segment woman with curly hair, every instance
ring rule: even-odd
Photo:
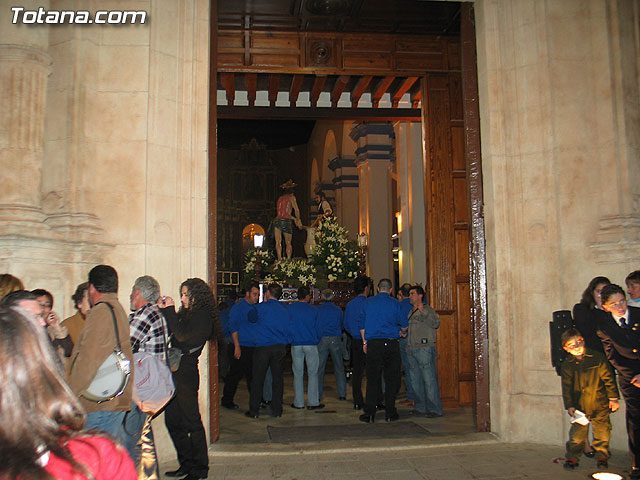
[[[0,307],[0,459],[0,479],[82,479],[105,480],[118,479],[133,480],[137,478],[134,466],[126,451],[104,435],[80,431],[85,423],[85,414],[76,397],[63,379],[63,372],[45,332],[35,318],[23,311]]]
[[[172,346],[181,349],[183,354],[178,370],[173,373],[176,392],[174,397],[168,404],[165,411],[165,422],[178,456],[179,466],[178,470],[166,472],[168,477],[184,477],[184,480],[205,479],[208,475],[208,452],[205,432],[199,411],[198,400],[199,376],[198,359],[208,339],[218,340],[221,335],[216,303],[212,291],[202,279],[192,278],[183,282],[180,287],[181,305],[180,310],[176,313],[173,299],[166,297],[159,298],[158,304],[167,321],[171,334]]]

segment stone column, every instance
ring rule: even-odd
[[[0,181],[3,191],[0,207],[0,217],[14,225],[34,222],[40,225],[44,218],[41,209],[41,196],[40,192],[43,155],[43,138],[47,85],[47,78],[51,70],[51,59],[45,51],[37,46],[2,43],[0,47],[0,123]]]
[[[387,123],[383,124],[375,124],[361,123],[355,125],[349,136],[357,143],[356,156],[356,163],[358,171],[359,185],[359,217],[360,231],[369,234],[369,244],[367,260],[368,273],[376,283],[382,278],[392,279],[393,261],[391,247],[392,221],[393,217],[391,195],[391,172],[394,150],[393,142],[394,138],[393,126]]]
[[[421,124],[417,122],[399,122],[395,124],[396,148],[396,166],[398,178],[398,191],[401,219],[401,230],[399,234],[400,253],[399,258],[399,279],[401,284],[407,282],[412,284],[419,283],[426,285],[427,274],[426,267],[425,228],[424,177]]]
[[[358,173],[354,158],[347,156],[338,156],[331,160],[328,166],[334,172],[333,187],[335,194],[335,203],[334,214],[338,220],[338,222],[348,230],[351,238],[354,239],[359,232],[358,215],[358,211],[355,207],[358,201]]]
[[[608,0],[547,2],[495,0],[475,1],[486,238],[490,380],[491,384],[491,430],[507,441],[562,442],[569,427],[562,405],[559,380],[549,361],[549,342],[546,326],[554,310],[571,309],[591,278],[604,274],[618,284],[636,267],[640,254],[638,211],[638,144],[640,120],[638,116],[638,2]],[[613,415],[612,448],[625,448],[624,416]],[[513,413],[526,412],[525,417]]]

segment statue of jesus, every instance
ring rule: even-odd
[[[293,229],[292,224],[295,223],[298,229],[302,228],[299,209],[293,191],[296,184],[290,179],[280,186],[284,191],[277,201],[277,215],[273,223],[276,254],[279,261],[282,257],[282,237],[284,236],[286,251],[286,257],[290,259],[292,255],[292,237]]]

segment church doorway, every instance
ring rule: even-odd
[[[472,406],[474,426],[479,431],[489,431],[488,367],[486,327],[486,295],[484,283],[484,235],[481,219],[482,196],[480,171],[479,138],[468,113],[477,102],[475,72],[475,46],[472,55],[464,49],[463,33],[467,28],[466,38],[475,36],[471,26],[463,27],[470,14],[470,6],[462,5],[459,10],[464,12],[459,33],[433,43],[431,36],[390,35],[394,48],[389,50],[379,45],[372,49],[364,46],[371,38],[346,32],[327,35],[317,32],[264,30],[256,27],[236,29],[214,24],[217,49],[212,55],[212,82],[211,101],[212,141],[220,138],[216,121],[234,118],[239,121],[261,118],[269,120],[351,121],[358,118],[364,124],[388,124],[419,121],[422,126],[423,193],[426,258],[426,291],[446,327],[440,331],[438,364],[443,402],[450,408]],[[220,269],[221,242],[227,241],[220,230],[218,183],[219,149],[211,147],[210,189],[210,218],[215,219],[210,227],[209,271]],[[217,380],[212,375],[211,413],[213,438],[221,425],[216,396]],[[327,159],[312,158],[308,163],[309,171]],[[364,97],[372,104],[369,111],[357,107]],[[464,56],[473,58],[473,68],[464,70]],[[392,58],[386,66],[366,60]],[[308,100],[309,107],[303,108],[292,97]],[[439,47],[441,67],[432,66]],[[347,93],[352,107],[338,105],[344,98]],[[406,110],[399,110],[402,99],[410,103]],[[331,107],[320,108],[323,98],[329,101]],[[391,104],[386,112],[380,107],[386,100]],[[306,176],[308,184],[313,183],[313,173]],[[416,62],[423,62],[416,71],[411,69]],[[358,212],[358,231],[362,214]]]

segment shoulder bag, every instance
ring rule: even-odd
[[[131,366],[130,361],[122,351],[119,336],[118,329],[113,307],[108,302],[99,302],[108,306],[113,320],[116,340],[116,347],[102,363],[88,388],[80,394],[88,400],[98,403],[102,403],[110,400],[122,394],[127,386],[131,373]]]
[[[135,366],[134,373],[133,400],[138,406],[141,411],[145,413],[154,414],[162,409],[171,399],[175,392],[175,387],[167,356],[167,362],[163,362],[157,355],[142,351],[134,352],[134,362]],[[168,345],[166,333],[166,329],[163,329],[165,347],[168,355]]]

